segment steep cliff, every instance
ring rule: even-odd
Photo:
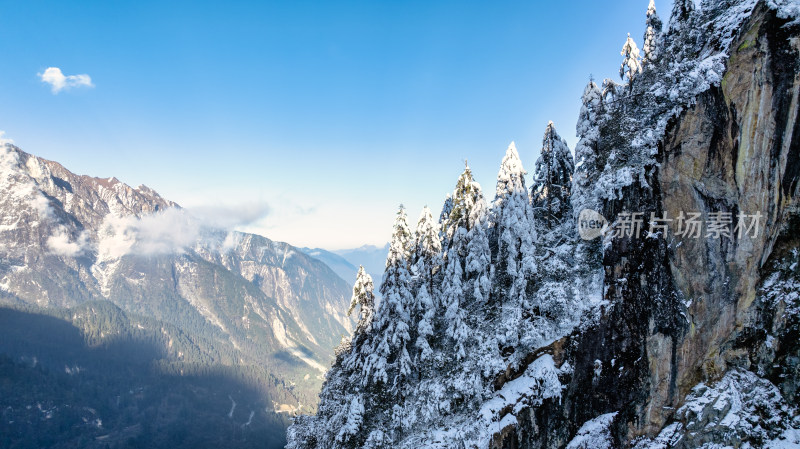
[[[665,60],[638,79],[629,94],[620,96],[609,113],[624,121],[631,118],[654,124],[656,146],[636,146],[636,136],[620,131],[618,122],[612,119],[600,128],[599,154],[609,158],[597,193],[604,216],[619,223],[623,212],[641,212],[646,230],[650,215],[675,220],[682,214],[699,213],[704,221],[718,213],[729,213],[732,229],[742,216],[761,214],[760,229],[749,238],[716,238],[703,230],[699,236],[665,234],[654,238],[607,238],[603,252],[604,296],[609,302],[597,324],[569,338],[557,355],[575,368],[559,401],[526,413],[518,429],[503,436],[501,447],[563,447],[584,423],[594,424],[599,436],[607,430],[612,447],[624,447],[638,441],[639,447],[700,447],[704,444],[737,445],[747,443],[760,448],[796,424],[796,411],[778,413],[764,405],[733,421],[730,403],[715,396],[696,411],[698,388],[721,384],[719,395],[751,392],[776,409],[795,403],[798,371],[796,296],[791,289],[795,266],[785,260],[796,252],[798,159],[800,154],[798,27],[773,6],[760,2],[734,2],[715,5],[705,1],[701,9],[693,10],[666,35]],[[699,76],[709,83],[700,89],[676,92],[677,99],[687,103],[679,109],[658,96],[669,81],[681,89],[684,79],[698,75],[689,64],[706,71]],[[577,438],[570,447],[594,447],[591,438]],[[725,70],[709,73],[708,66],[722,61]],[[652,437],[669,424],[667,432],[654,441],[636,438]],[[784,395],[768,395],[775,384]],[[632,128],[636,135],[648,130],[645,126]],[[682,71],[669,80],[677,65]],[[657,127],[667,118],[662,134]]]

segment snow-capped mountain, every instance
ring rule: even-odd
[[[358,448],[567,448],[571,449],[762,448],[800,447],[799,365],[800,191],[800,8],[796,0],[675,0],[669,24],[663,29],[652,1],[647,11],[644,57],[629,35],[622,49],[621,84],[609,79],[586,85],[578,122],[575,160],[551,122],[546,128],[532,186],[525,185],[524,157],[512,142],[501,162],[493,197],[465,169],[436,222],[426,208],[412,233],[404,209],[398,212],[377,306],[370,277],[360,272],[351,306],[362,309],[356,332],[337,349],[337,359],[326,379],[316,416],[299,416],[288,430],[289,449]]]
[[[332,361],[332,349],[352,328],[352,321],[345,314],[352,288],[323,263],[290,245],[259,236],[208,227],[175,204],[146,186],[133,188],[113,178],[104,179],[75,175],[59,164],[26,153],[11,144],[0,147],[0,297],[3,303],[45,309],[74,307],[90,301],[109,301],[124,311],[155,319],[210,338],[243,365],[263,366],[280,359],[288,369],[272,374],[293,384],[308,397],[302,406],[313,409],[313,393],[318,387],[320,377]],[[287,405],[297,409],[299,400]]]

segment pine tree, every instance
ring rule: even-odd
[[[463,288],[465,296],[465,303],[468,307],[472,326],[475,330],[472,337],[473,345],[470,349],[471,357],[464,371],[473,375],[458,383],[462,386],[462,394],[467,394],[470,388],[479,389],[475,385],[479,382],[478,375],[498,372],[506,367],[499,352],[496,334],[493,326],[485,327],[486,323],[478,317],[488,317],[494,306],[491,296],[492,292],[491,280],[492,276],[492,257],[489,238],[489,210],[479,186],[475,183],[475,201],[469,217],[471,225],[467,235],[467,242]]]
[[[662,22],[656,11],[654,0],[650,0],[650,1],[646,15],[646,29],[644,37],[642,67],[650,63],[657,57],[658,47],[658,42],[662,29]]]
[[[467,243],[465,265],[465,270],[467,282],[466,298],[471,302],[480,305],[486,304],[490,298],[490,279],[491,253],[488,234],[488,221],[489,217],[488,208],[479,185],[474,182],[476,198],[468,220],[471,224],[467,236]]]
[[[453,208],[453,200],[451,194],[448,193],[439,216],[439,225],[440,239],[444,250],[448,247],[448,239],[447,237],[449,225],[449,218]]]
[[[536,165],[535,179],[531,194],[538,240],[536,249],[539,265],[529,309],[531,315],[521,322],[522,336],[519,347],[526,351],[536,347],[555,334],[563,322],[571,322],[567,306],[573,304],[575,297],[569,276],[574,265],[575,231],[572,213],[572,181],[574,170],[573,158],[565,141],[557,133],[553,123],[549,122],[544,133],[542,150]],[[584,112],[588,115],[594,115],[594,110],[599,104],[599,90],[591,80],[585,95],[589,108]],[[592,133],[591,128],[582,131]]]
[[[599,123],[603,100],[601,91],[591,79],[584,90],[578,121],[576,125],[576,130],[579,140],[575,148],[575,157],[576,161],[573,180],[572,197],[572,204],[573,218],[577,220],[577,215],[584,209],[588,208],[596,210],[597,206],[592,199],[592,187],[602,167],[599,167],[598,154],[598,145],[600,137]]]
[[[531,193],[534,210],[537,221],[547,223],[548,229],[563,222],[567,217],[571,218],[571,206],[570,199],[572,187],[572,177],[574,170],[574,164],[572,155],[565,141],[557,133],[552,121],[547,124],[543,139],[543,144],[540,156],[536,163],[536,171]]]
[[[691,14],[694,9],[694,0],[675,0],[673,6],[670,23],[671,27],[676,27],[690,18]]]
[[[572,206],[574,227],[570,230],[572,235],[577,231],[578,217],[585,208],[600,212],[600,203],[594,190],[596,182],[604,168],[600,153],[600,126],[604,116],[604,97],[596,85],[590,80],[585,89],[576,129],[579,140],[575,149],[576,166],[573,179]],[[602,279],[602,260],[603,252],[601,239],[586,241],[578,239],[574,251],[574,274],[578,281],[575,286],[576,295],[587,296],[601,289]]]
[[[612,103],[616,101],[619,94],[619,89],[621,86],[613,80],[609,78],[604,78],[602,85],[602,98],[604,102],[608,103]]]
[[[445,381],[442,389],[431,387],[429,395],[446,410],[453,404],[459,404],[463,407],[473,407],[481,396],[481,372],[496,373],[502,364],[494,334],[494,329],[486,323],[487,310],[493,308],[490,302],[491,287],[490,283],[491,257],[488,233],[488,208],[480,186],[472,177],[471,169],[467,166],[460,176],[453,194],[453,207],[449,220],[450,243],[446,253],[441,291],[442,305],[445,309],[443,327],[447,343],[443,349],[442,364]],[[492,334],[486,334],[487,328]]]
[[[355,334],[362,334],[370,332],[374,313],[375,301],[373,281],[370,275],[366,273],[363,266],[359,266],[356,282],[353,288],[353,293],[347,315],[350,316],[356,306],[360,306],[359,320],[356,326]]]
[[[337,443],[346,443],[354,436],[358,434],[364,419],[364,405],[361,395],[355,394],[346,406],[341,407],[341,416],[337,421],[343,422],[336,436]]]
[[[373,359],[371,365],[373,380],[389,385],[394,391],[411,372],[412,362],[407,348],[410,340],[409,327],[410,315],[409,310],[413,302],[410,286],[411,276],[409,268],[411,233],[408,226],[405,208],[401,205],[397,214],[380,291],[382,299],[376,311],[375,323],[377,340],[373,348]]]
[[[628,32],[628,36],[625,43],[622,48],[621,54],[624,58],[620,68],[620,76],[623,80],[627,79],[628,85],[632,87],[634,80],[642,70],[641,60],[639,50],[635,42]]]
[[[422,211],[418,220],[414,238],[415,242],[414,247],[413,263],[415,276],[419,277],[419,281],[417,285],[423,281],[427,283],[429,290],[433,285],[435,276],[441,267],[440,263],[442,248],[439,225],[434,220],[431,211],[426,205]]]
[[[492,250],[494,273],[492,286],[493,292],[493,300],[503,309],[502,314],[512,316],[507,327],[499,330],[498,338],[502,345],[511,346],[517,343],[518,331],[514,323],[518,323],[527,304],[526,293],[529,282],[536,269],[534,254],[534,234],[531,205],[524,178],[526,174],[513,141],[509,146],[503,159],[497,179],[496,192],[491,211],[493,226],[490,236],[490,243]]]
[[[438,280],[441,276],[442,260],[442,249],[438,225],[434,220],[429,208],[425,205],[418,221],[415,233],[415,251],[412,272],[415,280],[413,291],[415,302],[412,312],[412,323],[416,323],[415,332],[415,346],[418,351],[418,360],[423,361],[429,359],[433,352],[427,339],[434,333],[434,321],[436,310],[436,298],[438,298]]]
[[[473,210],[483,199],[480,187],[473,179],[471,169],[467,166],[459,178],[452,198],[453,206],[448,221],[449,225],[447,238],[449,243],[446,253],[441,291],[442,299],[442,305],[445,309],[446,334],[454,344],[455,355],[459,360],[465,356],[471,330],[467,321],[466,299],[464,286],[465,280],[465,263],[467,252],[468,234],[475,224],[471,219]]]
[[[393,404],[402,407],[408,390],[407,381],[415,367],[408,350],[411,342],[410,315],[415,300],[411,292],[410,261],[414,244],[407,222],[405,210],[401,204],[397,214],[381,287],[382,299],[375,308],[371,277],[360,267],[349,312],[361,305],[361,318],[348,351],[341,355],[329,372],[320,396],[320,406],[316,419],[320,425],[306,419],[290,438],[290,447],[316,447],[306,442],[312,440],[324,447],[378,447],[394,437],[395,433],[402,430],[393,410]],[[386,433],[367,435],[361,428],[371,429],[382,428]],[[301,434],[307,429],[317,427],[313,435]],[[338,444],[330,445],[335,440]]]

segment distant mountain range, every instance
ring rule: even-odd
[[[388,242],[385,246],[381,247],[370,245],[365,245],[358,248],[332,251],[332,252],[348,261],[357,268],[359,265],[363,265],[368,274],[372,276],[374,283],[376,287],[380,285],[381,280],[385,267],[386,259],[389,247]],[[355,280],[355,273],[351,276]]]
[[[388,243],[383,247],[379,247],[371,245],[366,245],[353,249],[349,249],[329,251],[321,248],[301,248],[305,253],[324,262],[348,283],[354,283],[359,266],[363,265],[365,269],[373,278],[374,283],[379,286],[384,269],[386,257],[388,252],[389,245]]]
[[[323,262],[327,265],[341,278],[347,282],[350,283],[354,282],[358,268],[359,267],[339,255],[321,248],[309,248],[305,247],[300,249],[306,254]]]
[[[57,163],[30,155],[11,145],[0,147],[0,309],[60,320],[83,336],[84,344],[110,348],[120,344],[127,351],[146,340],[152,348],[144,365],[181,376],[225,375],[261,389],[261,396],[248,396],[249,403],[262,403],[253,413],[273,416],[276,445],[281,445],[284,422],[274,413],[314,410],[323,375],[333,359],[333,349],[354,324],[346,315],[353,279],[341,280],[347,266],[333,264],[337,271],[298,248],[260,236],[208,227],[147,186],[131,187],[114,178],[97,178],[75,175]],[[0,345],[10,370],[20,374],[42,366],[74,373],[71,380],[84,376],[122,388],[102,391],[124,396],[130,390],[126,383],[133,381],[120,373],[132,372],[118,359],[110,370],[118,377],[98,380],[91,350],[72,347],[56,351],[37,344]],[[54,416],[67,413],[79,399],[56,399],[60,392],[50,392],[40,397],[22,397],[20,391],[4,391],[0,381],[0,408],[4,409],[3,435],[34,435],[38,429],[27,424],[27,407],[47,402]],[[124,428],[107,425],[92,427],[90,437],[113,441],[126,435]],[[215,391],[229,405],[236,400],[240,411],[220,413],[219,419],[230,422],[240,413],[244,399],[233,392]],[[167,413],[197,415],[190,400]],[[47,326],[25,314],[34,323],[42,341],[47,341]],[[72,351],[79,355],[73,361],[51,357]],[[11,341],[10,326],[0,329],[1,341]],[[97,404],[117,401],[114,397],[97,397]],[[136,426],[136,419],[119,421],[119,426]],[[148,441],[146,446],[165,444],[166,439]],[[149,404],[139,404],[138,415],[145,413]],[[69,415],[75,420],[76,427],[86,416]],[[225,382],[212,382],[211,387],[223,388]],[[76,432],[76,439],[88,434]]]

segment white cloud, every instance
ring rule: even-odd
[[[61,226],[54,235],[50,236],[47,241],[47,245],[50,252],[52,254],[70,257],[75,257],[87,250],[87,236],[85,232],[80,234],[77,239],[72,242],[70,236],[65,227]]]
[[[196,244],[202,235],[202,225],[182,209],[170,208],[160,212],[146,215],[141,218],[133,216],[118,217],[111,215],[106,216],[99,232],[99,253],[101,259],[115,259],[128,254],[133,254],[149,256],[154,255],[180,253]]]
[[[171,208],[139,218],[132,216],[119,217],[110,214],[106,216],[98,233],[98,252],[101,260],[113,260],[129,254],[148,256],[170,254],[180,254],[199,245],[208,248],[219,248],[227,250],[236,245],[236,234],[229,231],[236,227],[258,221],[268,214],[270,208],[262,203],[249,203],[244,205],[230,206],[205,206],[188,209]]]
[[[232,232],[228,232],[222,244],[221,248],[224,252],[228,252],[234,249],[238,246],[241,241],[242,237],[241,233],[230,231]]]
[[[38,74],[42,82],[50,84],[52,93],[56,94],[62,90],[77,87],[94,87],[90,76],[86,74],[72,75],[65,76],[59,67],[49,67],[42,73]]]
[[[260,221],[270,214],[271,210],[270,206],[262,202],[251,202],[235,205],[203,205],[186,208],[190,213],[208,226],[224,229],[233,229],[239,227],[252,225]]]

